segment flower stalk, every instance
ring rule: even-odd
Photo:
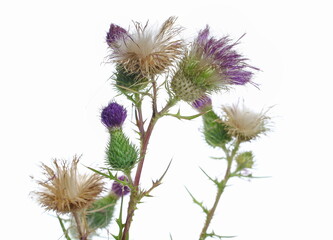
[[[231,152],[223,145],[222,148],[224,151],[226,156],[227,162],[227,167],[223,180],[220,181],[217,185],[218,190],[217,191],[215,200],[213,205],[211,209],[207,212],[205,223],[201,231],[200,235],[199,240],[204,240],[208,236],[207,231],[210,224],[212,220],[217,207],[220,201],[220,200],[228,181],[231,177],[231,169],[233,161],[236,155],[239,148],[240,143],[241,142],[237,139],[233,149]]]
[[[151,136],[154,128],[159,118],[160,118],[166,114],[170,108],[176,104],[178,100],[174,98],[170,99],[163,109],[161,111],[157,111],[157,89],[155,84],[153,97],[153,106],[152,104],[153,112],[147,130],[144,129],[144,124],[141,106],[141,102],[140,100],[136,106],[136,118],[137,126],[139,130],[141,138],[141,146],[139,162],[137,168],[133,184],[134,190],[131,194],[128,207],[127,216],[123,233],[122,234],[122,240],[126,240],[128,236],[129,231],[134,214],[137,205],[140,200],[139,191],[140,191],[139,187],[141,176],[148,147]]]

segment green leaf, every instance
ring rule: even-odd
[[[180,110],[178,110],[178,112],[176,114],[166,113],[163,115],[170,116],[174,117],[180,120],[182,119],[187,120],[192,120],[201,116],[206,113],[204,112],[205,113],[201,113],[194,115],[188,116],[184,116],[180,114]]]
[[[61,227],[65,237],[67,240],[71,240],[71,239],[68,234],[68,229],[65,228],[63,221],[59,216],[58,214],[57,217],[59,221]]]
[[[203,202],[199,202],[191,193],[186,187],[185,187],[187,191],[191,197],[194,203],[197,204],[207,215],[209,212],[209,210],[205,207],[203,206]]]
[[[220,183],[217,178],[214,179],[209,176],[201,167],[199,167],[200,169],[208,178],[210,180],[215,184],[217,185],[218,188],[220,184]]]

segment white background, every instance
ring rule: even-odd
[[[215,110],[220,112],[220,105],[233,103],[240,97],[253,109],[276,105],[270,112],[274,122],[272,130],[268,135],[248,145],[243,149],[252,149],[256,157],[255,175],[272,177],[252,181],[236,180],[227,188],[212,224],[216,232],[223,235],[236,235],[239,240],[333,239],[332,226],[332,120],[332,45],[331,8],[328,1],[267,1],[262,0],[204,1],[65,1],[0,1],[0,139],[1,239],[57,240],[63,236],[55,216],[42,210],[29,193],[37,187],[29,176],[40,177],[39,166],[41,162],[50,163],[53,158],[69,159],[76,154],[82,154],[82,163],[92,166],[100,166],[103,162],[107,133],[99,119],[100,110],[116,95],[108,79],[114,70],[113,65],[103,63],[108,53],[104,38],[110,23],[115,23],[127,29],[132,20],[144,22],[149,19],[152,24],[160,24],[170,16],[178,16],[178,24],[186,27],[183,36],[188,40],[193,39],[199,30],[210,24],[213,35],[220,36],[228,34],[235,39],[247,33],[238,49],[250,59],[250,63],[262,69],[253,80],[260,84],[260,91],[251,86],[234,88],[231,92],[213,96]],[[197,239],[205,217],[199,208],[193,204],[184,187],[189,188],[196,197],[211,206],[215,193],[214,187],[200,171],[199,166],[211,173],[223,176],[224,162],[211,160],[209,156],[219,156],[219,152],[206,146],[200,132],[201,121],[186,122],[166,117],[159,122],[153,135],[142,179],[142,187],[149,187],[151,180],[159,177],[172,157],[173,162],[163,184],[154,193],[155,197],[140,205],[134,219],[131,236],[132,240],[167,240],[170,232],[175,240]],[[185,103],[178,105],[188,114],[195,113]],[[130,136],[134,126],[128,120],[124,126]],[[121,98],[117,98],[128,107],[130,116],[130,106]]]

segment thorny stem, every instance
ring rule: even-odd
[[[226,155],[227,161],[228,163],[224,178],[223,179],[218,186],[218,189],[213,207],[211,208],[207,214],[205,223],[200,235],[199,240],[203,240],[206,239],[207,235],[207,230],[210,224],[223,192],[230,177],[230,174],[233,160],[239,148],[240,142],[241,141],[236,140],[236,142],[232,151],[230,155],[228,150],[225,146],[221,146],[224,151]]]
[[[131,193],[128,208],[127,216],[121,240],[127,240],[129,231],[136,207],[140,199],[138,199],[139,189],[140,180],[146,154],[150,138],[155,125],[158,119],[164,115],[171,107],[175,105],[178,100],[174,98],[170,99],[166,105],[161,111],[157,112],[157,100],[156,102],[157,95],[156,82],[153,82],[153,113],[148,126],[147,130],[144,129],[144,124],[141,107],[141,101],[136,107],[136,120],[140,133],[141,147],[140,154],[140,158],[136,172],[133,184],[134,189]]]

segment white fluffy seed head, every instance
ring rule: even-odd
[[[224,123],[226,124],[228,128],[229,134],[237,138],[242,141],[248,141],[255,138],[269,130],[267,126],[267,122],[270,118],[266,114],[268,110],[259,112],[254,112],[244,106],[244,104],[240,106],[239,103],[228,106],[223,106],[222,109],[225,115],[224,119]]]
[[[131,73],[140,74],[145,77],[150,77],[164,72],[168,67],[172,66],[177,59],[179,59],[183,51],[183,41],[178,36],[182,28],[174,26],[176,19],[175,17],[169,17],[163,24],[158,31],[154,31],[148,28],[148,22],[144,27],[141,23],[135,22],[135,32],[124,38],[120,38],[114,46],[113,51],[110,57],[113,61],[120,65],[127,71]]]

